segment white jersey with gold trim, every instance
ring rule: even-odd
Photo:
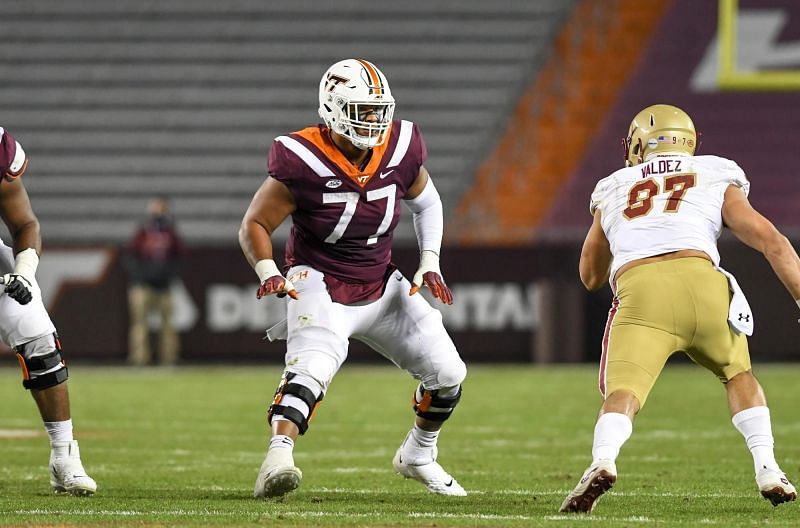
[[[616,271],[626,263],[639,259],[680,250],[691,249],[702,251],[711,257],[716,267],[720,264],[717,241],[723,226],[721,211],[725,192],[729,185],[734,185],[749,193],[749,183],[743,171],[734,161],[716,156],[667,155],[655,157],[641,164],[619,170],[599,181],[591,197],[590,213],[600,210],[602,227],[609,242],[613,256],[610,280],[613,289]]]

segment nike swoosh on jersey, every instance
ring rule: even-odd
[[[387,176],[393,172],[394,172],[394,169],[391,170],[385,173],[381,172],[379,176],[380,179],[384,179]]]

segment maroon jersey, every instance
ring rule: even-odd
[[[373,148],[371,157],[363,170],[351,164],[333,143],[328,128],[319,125],[276,138],[269,155],[268,164],[269,174],[286,185],[295,199],[296,209],[292,215],[293,225],[285,251],[287,266],[308,265],[325,274],[334,301],[347,303],[379,297],[385,278],[395,269],[391,263],[391,248],[394,230],[399,220],[400,202],[419,174],[420,168],[427,156],[427,149],[417,126],[413,122],[395,120],[392,124],[388,139],[383,145]]]
[[[28,160],[22,147],[13,137],[9,132],[0,127],[0,176],[10,179],[14,179],[20,177],[25,171],[28,164]]]

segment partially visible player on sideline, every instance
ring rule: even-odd
[[[61,354],[61,345],[54,326],[42,302],[41,293],[35,278],[41,245],[39,225],[21,178],[28,165],[28,159],[20,144],[0,126],[0,213],[13,239],[13,249],[0,242],[0,272],[4,290],[0,295],[0,339],[14,350],[19,360],[23,375],[23,386],[31,391],[50,439],[50,480],[52,489],[57,493],[67,493],[75,495],[92,495],[96,490],[96,483],[86,473],[82,465],[77,441],[74,440],[67,385],[68,372]]]
[[[466,369],[443,325],[441,315],[416,291],[426,285],[441,302],[452,304],[452,294],[441,276],[439,260],[443,230],[442,202],[423,164],[428,154],[418,127],[410,121],[392,120],[395,102],[384,74],[368,60],[347,59],[330,66],[319,85],[319,113],[325,123],[276,138],[268,158],[268,177],[255,195],[241,225],[239,238],[243,251],[259,277],[258,297],[271,294],[287,295],[287,324],[269,331],[270,338],[287,338],[286,369],[267,415],[273,435],[255,485],[255,497],[280,496],[298,487],[302,474],[293,461],[293,447],[298,434],[302,434],[347,355],[349,338],[359,339],[420,381],[412,399],[417,421],[394,456],[393,466],[401,475],[421,481],[431,493],[466,496],[464,489],[437,462],[437,438],[441,427],[459,401]],[[392,235],[399,219],[401,199],[411,211],[421,253],[419,267],[410,284],[391,262]],[[290,214],[294,223],[285,249],[286,275],[281,273],[273,260],[271,234]],[[370,406],[369,394],[363,394],[363,405]]]
[[[731,160],[711,155],[694,156],[698,138],[692,120],[685,112],[671,105],[653,105],[642,110],[632,121],[625,144],[626,167],[599,181],[591,197],[590,211],[595,218],[583,246],[579,267],[581,280],[589,291],[599,289],[608,279],[615,295],[604,334],[599,383],[604,400],[594,431],[593,461],[561,506],[561,512],[590,512],[600,497],[617,479],[615,461],[622,446],[631,435],[633,418],[641,408],[670,354],[681,351],[716,375],[725,384],[732,423],[743,436],[754,461],[756,483],[762,495],[774,505],[795,500],[797,492],[775,460],[769,410],[761,387],[752,373],[746,335],[753,334],[753,314],[734,277],[720,268],[716,242],[724,224],[744,243],[761,252],[800,307],[800,259],[788,240],[747,201],[750,184],[741,168]]]

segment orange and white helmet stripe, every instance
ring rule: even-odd
[[[383,84],[377,69],[373,64],[368,61],[361,59],[356,59],[364,68],[370,80],[370,88],[373,95],[383,95]]]

